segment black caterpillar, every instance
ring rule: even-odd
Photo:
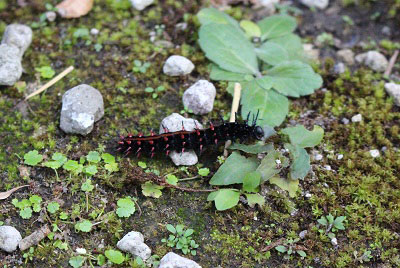
[[[144,136],[140,133],[137,137],[129,134],[125,137],[121,135],[118,145],[117,150],[127,155],[134,153],[138,157],[142,154],[148,155],[151,157],[158,153],[164,153],[168,156],[171,151],[183,152],[192,149],[200,152],[206,147],[213,144],[217,145],[228,140],[236,141],[238,139],[242,142],[248,139],[256,139],[261,140],[265,134],[261,127],[256,125],[258,114],[253,118],[252,123],[248,124],[250,114],[248,114],[247,119],[242,122],[225,122],[215,127],[211,122],[209,128],[205,129],[200,129],[196,128],[192,131],[186,131],[182,125],[182,131],[170,132],[164,127],[165,133],[156,135],[152,130],[150,136]]]

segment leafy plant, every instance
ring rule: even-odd
[[[31,166],[35,166],[43,160],[43,156],[39,154],[37,150],[32,150],[34,151],[30,151],[24,155],[24,163]]]
[[[85,220],[81,221],[75,224],[75,226],[76,230],[84,232],[90,232],[92,230],[93,224],[88,220]]]
[[[148,93],[152,93],[152,98],[155,99],[157,98],[159,93],[165,91],[165,87],[163,86],[158,86],[158,87],[154,89],[155,88],[149,87],[145,88],[145,92]]]
[[[222,80],[241,83],[243,88],[241,102],[242,107],[241,111],[244,118],[249,111],[259,110],[263,125],[276,126],[280,125],[288,114],[289,108],[289,101],[287,97],[298,97],[311,94],[323,84],[320,76],[314,72],[303,53],[303,49],[300,38],[292,32],[296,29],[296,19],[287,15],[276,15],[265,18],[256,24],[246,20],[239,23],[228,15],[213,8],[205,8],[200,11],[197,16],[201,24],[199,32],[199,43],[207,58],[212,61],[210,77],[214,80]],[[259,40],[259,42],[252,42],[252,40]]]
[[[36,71],[39,72],[42,78],[48,79],[52,78],[55,74],[55,72],[52,68],[51,66],[43,66],[39,68],[35,68]]]
[[[141,185],[143,195],[146,196],[155,198],[159,198],[162,194],[161,190],[165,187],[161,186],[160,186],[149,181],[148,181]]]
[[[338,230],[345,230],[345,228],[343,224],[346,219],[346,217],[344,216],[340,216],[335,218],[333,215],[329,214],[330,215],[324,216],[317,220],[319,224],[325,227],[325,230],[319,230],[320,233],[324,233],[328,235],[328,237],[332,239],[332,238],[336,237],[334,233]]]
[[[120,217],[124,217],[128,218],[130,216],[136,211],[135,204],[131,197],[125,197],[127,198],[122,198],[117,201],[117,205],[118,207],[116,211],[116,214]]]
[[[24,199],[20,201],[17,200],[19,199],[14,199],[13,198],[12,203],[16,208],[20,209],[19,213],[20,215],[23,219],[27,219],[31,218],[32,214],[32,212],[40,212],[42,199],[40,196],[36,195],[32,195],[29,199]]]
[[[138,72],[142,73],[146,73],[147,69],[149,68],[151,64],[149,62],[145,62],[141,63],[143,62],[139,60],[134,60],[134,67],[132,69],[133,72],[138,73]]]
[[[112,263],[116,264],[120,264],[124,262],[125,258],[123,254],[119,251],[118,250],[114,250],[110,249],[105,251],[105,255]]]
[[[167,244],[167,246],[181,250],[183,254],[187,254],[190,252],[191,255],[195,256],[197,252],[196,251],[199,245],[193,240],[191,236],[194,232],[194,230],[192,229],[184,229],[184,225],[176,225],[176,227],[170,224],[166,225],[167,230],[171,233],[168,238],[169,239],[163,239],[161,240],[162,242]]]
[[[53,201],[54,202],[50,202],[47,206],[47,211],[52,214],[56,213],[59,209],[60,205],[57,202]]]
[[[297,253],[299,255],[303,258],[307,256],[304,250],[300,249],[299,248],[295,243],[296,243],[300,240],[298,239],[288,239],[282,244],[284,245],[279,245],[275,247],[275,251],[276,249],[277,251],[285,254],[284,258],[287,259],[291,258],[290,257],[293,253]]]

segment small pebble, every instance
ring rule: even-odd
[[[94,35],[98,35],[99,34],[99,30],[95,28],[93,28],[90,30],[90,34]]]
[[[16,250],[19,242],[23,239],[19,231],[15,228],[11,226],[5,226],[7,225],[3,226],[0,226],[0,249],[10,253]]]
[[[351,119],[352,122],[361,122],[362,120],[362,115],[360,114],[356,114],[358,115],[354,115]]]
[[[345,63],[339,62],[338,63],[334,65],[334,73],[337,74],[341,74],[345,72],[346,70],[346,66],[343,64]]]
[[[182,56],[178,55],[173,55],[168,58],[165,63],[163,67],[163,71],[166,75],[173,76],[179,76],[186,75],[191,73],[195,67],[193,63],[188,59]]]
[[[329,165],[325,165],[324,168],[328,171],[330,171],[331,170],[331,166]]]
[[[400,84],[392,83],[385,83],[384,87],[385,87],[386,92],[394,99],[394,102],[396,106],[400,106]]]
[[[373,149],[369,151],[370,155],[374,158],[381,156],[380,155],[380,154],[379,150],[375,149]]]
[[[337,55],[338,59],[349,65],[353,65],[355,62],[354,56],[354,52],[350,49],[342,49],[337,52]]]
[[[299,233],[299,237],[300,239],[304,239],[308,232],[307,230],[304,230]]]
[[[155,1],[153,0],[130,0],[131,3],[134,8],[140,11],[144,9],[148,6],[152,4]]]
[[[11,24],[6,27],[6,28],[4,32],[1,44],[6,44],[12,46],[14,46],[19,49],[19,57],[22,58],[22,56],[31,43],[33,33],[30,27],[22,24]]]
[[[54,22],[56,18],[57,15],[56,12],[52,11],[48,11],[44,14],[46,14],[46,17],[49,22]]]
[[[311,198],[312,196],[313,195],[307,192],[305,195],[306,198]]]
[[[337,157],[338,161],[339,160],[343,159],[343,154],[338,154]]]
[[[195,262],[187,258],[179,256],[179,255],[172,252],[169,252],[161,259],[158,268],[200,268],[202,267]]]
[[[86,254],[87,252],[85,248],[76,248],[76,252],[79,254]]]
[[[323,155],[318,153],[314,155],[314,160],[319,161],[323,159]]]
[[[356,62],[360,64],[363,64],[378,72],[384,72],[386,69],[389,63],[385,56],[384,55],[377,51],[368,51],[368,52],[360,54],[355,57]]]
[[[199,80],[185,91],[182,98],[184,106],[190,110],[192,110],[194,114],[201,115],[209,113],[213,110],[214,101],[216,96],[216,90],[214,85],[210,82],[206,80]]]
[[[136,257],[140,257],[143,261],[147,260],[151,255],[151,250],[144,242],[144,235],[139,232],[132,231],[128,233],[117,243],[117,247],[121,250],[129,253],[133,256]]]
[[[329,0],[301,0],[300,2],[310,8],[314,8],[314,7],[322,10],[327,8],[327,7],[329,4]]]
[[[334,236],[331,240],[331,244],[334,246],[337,246],[338,244],[337,238],[335,237]]]
[[[342,123],[346,125],[347,123],[348,125],[350,121],[348,120],[350,119],[344,118],[342,119]]]

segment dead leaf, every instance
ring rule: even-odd
[[[26,187],[30,186],[28,185],[24,185],[22,186],[16,187],[8,191],[4,192],[0,192],[0,200],[2,200],[8,198],[11,194],[20,189]]]
[[[93,5],[93,0],[65,0],[56,6],[56,7],[59,14],[64,18],[77,18],[85,15],[92,9]]]

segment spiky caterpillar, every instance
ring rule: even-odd
[[[183,126],[181,131],[170,132],[164,127],[165,133],[156,135],[153,131],[149,136],[144,136],[140,133],[137,137],[129,134],[125,137],[121,135],[118,145],[117,150],[125,154],[125,155],[134,154],[138,157],[143,154],[149,155],[151,157],[158,153],[162,153],[169,155],[171,151],[183,152],[189,150],[201,151],[209,145],[217,145],[228,140],[236,141],[238,139],[242,141],[249,139],[256,139],[261,140],[265,133],[261,127],[256,125],[257,117],[256,117],[249,126],[248,119],[242,122],[225,122],[215,127],[211,122],[209,128],[203,129],[196,128],[192,131],[186,131]]]

